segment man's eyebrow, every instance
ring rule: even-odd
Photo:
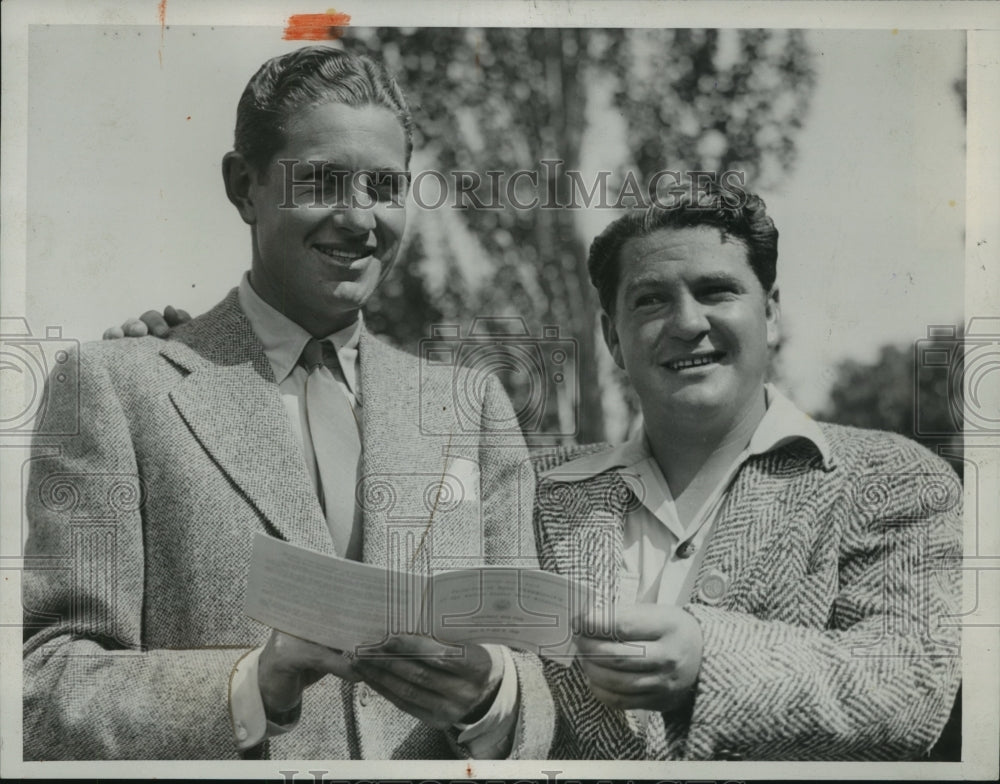
[[[666,283],[660,276],[648,274],[634,277],[628,280],[625,287],[625,291],[634,291],[632,290],[648,287],[661,287]]]
[[[358,172],[371,172],[377,174],[397,174],[402,177],[410,177],[410,172],[406,168],[391,164],[387,164],[368,167],[357,168],[335,162],[327,161],[299,160],[294,165],[310,168],[311,172],[316,175],[335,174],[343,174],[352,175]]]
[[[695,280],[695,284],[706,285],[706,284],[727,285],[741,289],[745,288],[744,282],[738,277],[730,273],[722,271],[710,272],[698,275]]]
[[[697,274],[693,280],[693,284],[726,284],[743,287],[743,281],[737,276],[725,271],[711,271]],[[654,274],[646,274],[633,277],[626,283],[626,290],[648,286],[661,287],[667,283],[661,276]]]

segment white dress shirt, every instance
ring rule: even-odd
[[[262,347],[272,369],[296,439],[301,444],[305,463],[315,486],[319,486],[316,456],[309,434],[306,410],[305,383],[309,372],[298,361],[311,334],[265,302],[251,287],[248,272],[241,280],[238,292],[240,305]],[[509,651],[505,646],[485,645],[491,659],[493,675],[502,674],[500,687],[488,713],[473,725],[457,724],[459,743],[465,746],[473,757],[485,759],[497,757],[516,726],[518,694],[515,666]],[[297,717],[286,726],[267,721],[257,682],[258,659],[262,649],[256,649],[242,658],[234,668],[230,681],[230,708],[238,749],[247,749],[261,742],[267,737],[289,731],[297,724]],[[324,338],[336,348],[343,375],[334,374],[341,389],[350,402],[360,426],[363,420],[363,403],[357,378],[358,348],[362,325],[360,317],[353,324]]]
[[[618,600],[624,603],[686,604],[702,557],[707,548],[717,516],[740,469],[750,457],[767,453],[793,440],[804,438],[814,443],[825,461],[829,460],[829,446],[818,424],[799,409],[772,385],[765,385],[766,411],[746,447],[736,459],[687,525],[682,525],[668,484],[652,453],[644,429],[620,446],[580,458],[550,470],[546,475],[567,482],[582,481],[609,470],[618,470],[640,501],[625,516],[623,534],[624,573],[620,575],[621,593]]]

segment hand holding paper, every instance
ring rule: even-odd
[[[271,717],[294,709],[300,702],[305,689],[329,673],[351,681],[357,681],[361,679],[351,666],[351,662],[339,652],[318,644],[294,637],[273,629],[270,637],[258,660],[258,683],[267,715]]]
[[[369,685],[398,707],[434,728],[446,729],[461,721],[473,722],[483,708],[489,705],[500,683],[500,677],[491,677],[491,658],[481,645],[465,644],[458,650],[451,646],[445,646],[427,637],[403,635],[391,637],[378,647],[362,649],[353,666]]]
[[[682,707],[691,697],[700,669],[703,644],[701,629],[696,619],[681,608],[673,605],[638,604],[627,606],[616,606],[611,627],[602,630],[598,621],[588,625],[597,631],[577,637],[578,658],[592,690],[599,700],[614,708],[668,711]]]

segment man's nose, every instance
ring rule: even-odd
[[[335,206],[333,210],[333,221],[341,228],[356,233],[365,233],[375,229],[376,223],[374,208],[376,201],[372,194],[362,187],[354,187],[343,202]]]
[[[684,295],[677,301],[671,323],[672,336],[682,340],[690,341],[698,338],[710,330],[711,326],[706,308],[694,297],[690,295]]]

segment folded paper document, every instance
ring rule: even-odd
[[[493,566],[446,571],[428,575],[386,569],[364,563],[332,557],[259,534],[255,538],[248,582],[246,609],[247,615],[275,629],[336,649],[355,652],[367,646],[376,645],[396,634],[424,634],[444,643],[497,643],[528,650],[568,665],[573,654],[572,630],[593,604],[592,589],[561,575],[533,569]]]

